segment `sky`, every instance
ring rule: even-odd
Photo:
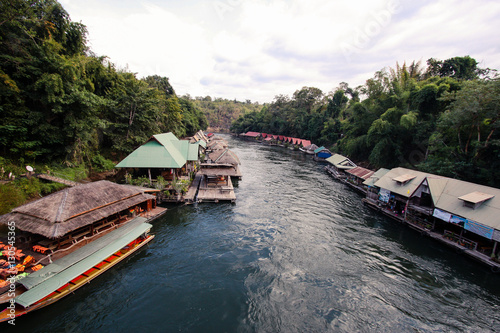
[[[481,68],[500,69],[500,1],[431,0],[223,0],[59,0],[73,21],[87,25],[89,46],[96,55],[105,56],[120,69],[136,73],[137,79],[152,75],[167,76],[177,95],[208,96],[264,103],[272,102],[277,95],[291,95],[303,87],[317,87],[326,94],[336,89],[342,81],[353,87],[362,85],[380,69],[420,60],[424,69],[429,58],[444,60],[457,56],[471,56],[478,61]]]

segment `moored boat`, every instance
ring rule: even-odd
[[[107,234],[95,241],[54,262],[16,282],[15,289],[11,290],[0,296],[0,306],[4,309],[0,313],[0,322],[9,321],[27,313],[40,309],[53,303],[73,292],[116,265],[137,251],[152,240],[155,236],[147,234],[153,225],[145,223],[146,219],[142,217],[137,217],[126,225]]]

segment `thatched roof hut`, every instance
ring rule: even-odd
[[[223,149],[225,150],[218,150],[211,153],[208,156],[213,163],[221,164],[225,164],[236,165],[241,164],[239,159],[232,151],[228,149]]]
[[[217,141],[212,141],[207,145],[207,149],[214,151],[219,150],[225,149],[229,146],[228,145],[225,141],[221,140],[215,140]]]
[[[28,232],[42,235],[48,238],[59,238],[79,228],[86,226],[110,216],[155,198],[154,196],[145,193],[141,189],[121,185],[103,180],[64,189],[38,200],[16,208],[10,213],[0,216],[0,224],[7,224],[11,221],[15,222],[16,228]]]

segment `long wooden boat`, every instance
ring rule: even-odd
[[[75,259],[71,262],[65,257],[18,281],[16,289],[0,296],[0,301],[5,309],[0,312],[0,322],[10,321],[20,316],[52,304],[83,286],[130,256],[151,241],[155,236],[147,234],[153,225],[145,223],[145,219],[140,217],[123,227],[118,229],[87,245],[76,251],[69,259]]]

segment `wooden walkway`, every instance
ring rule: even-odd
[[[203,176],[198,172],[197,174],[196,172],[195,178],[192,183],[188,190],[188,191],[183,197],[185,202],[188,203],[192,203],[196,202],[196,196]]]
[[[46,174],[40,173],[33,175],[36,177],[42,179],[60,183],[65,185],[73,187],[82,184],[77,182],[76,182],[61,178]]]

